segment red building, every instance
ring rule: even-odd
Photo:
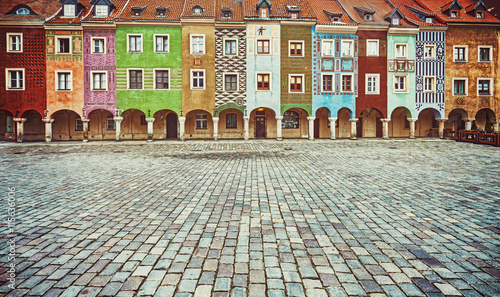
[[[26,0],[15,0],[11,1],[4,1],[0,7],[0,135],[0,139],[16,139],[20,142],[24,139],[31,140],[39,140],[44,138],[44,124],[42,120],[46,107],[45,53],[45,31],[43,25],[44,20],[55,13],[59,6],[57,1],[47,0],[30,1]]]

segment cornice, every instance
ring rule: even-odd
[[[315,30],[316,32],[321,33],[339,33],[350,34],[354,34],[358,31],[358,26],[356,25],[316,25]]]
[[[419,28],[398,28],[390,27],[388,31],[388,35],[406,35],[404,36],[413,35],[417,35],[419,31]]]

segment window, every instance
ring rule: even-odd
[[[116,130],[116,124],[115,122],[112,114],[111,114],[109,115],[108,115],[106,123],[106,129],[109,130]]]
[[[333,90],[333,75],[331,74],[323,74],[321,75],[322,79],[322,85],[321,90],[324,92],[332,92]]]
[[[207,129],[207,115],[205,114],[197,114],[196,117],[196,129]]]
[[[227,114],[226,115],[226,129],[236,129],[237,127],[237,114],[233,113],[229,113]]]
[[[70,38],[71,37],[56,37],[57,49],[57,53],[67,54],[71,53]]]
[[[67,17],[74,17],[75,15],[75,5],[73,4],[65,4],[63,8],[64,10],[64,16]]]
[[[459,11],[455,10],[452,10],[450,14],[450,17],[453,18],[458,18],[459,16]]]
[[[131,52],[142,52],[142,35],[128,35],[128,51]]]
[[[332,23],[336,23],[341,22],[341,17],[332,17],[331,20]]]
[[[426,17],[425,20],[426,23],[432,24],[433,22],[433,18],[431,17]]]
[[[299,128],[299,116],[297,112],[291,111],[286,111],[283,116],[282,123],[282,129],[295,129]]]
[[[7,90],[23,90],[25,89],[24,84],[24,69],[5,69],[6,71],[6,84]]]
[[[435,59],[435,46],[433,45],[425,45],[424,48],[424,59]]]
[[[30,13],[30,11],[26,8],[21,8],[17,10],[16,13],[18,15],[29,15]]]
[[[399,25],[400,24],[400,20],[397,18],[392,18],[392,25]]]
[[[478,78],[477,87],[478,92],[478,96],[491,96],[492,94],[492,79],[488,78]]]
[[[454,78],[453,81],[453,95],[456,96],[467,96],[468,94],[468,79],[466,78]]]
[[[222,15],[223,18],[230,18],[231,16],[231,12],[223,12]]]
[[[366,87],[366,94],[380,94],[380,74],[366,74],[366,81],[365,79],[366,84],[365,89]]]
[[[353,90],[353,75],[349,74],[342,74],[342,92],[352,92]]]
[[[92,53],[97,53],[102,54],[100,53],[105,53],[105,39],[103,38],[91,38],[92,46]]]
[[[482,11],[476,11],[476,18],[484,18],[484,12]]]
[[[259,10],[260,14],[259,12],[261,18],[267,18],[268,16],[268,8],[261,7]]]
[[[270,52],[270,41],[268,40],[257,40],[257,54],[269,54]]]
[[[204,70],[191,70],[191,89],[205,89],[204,78]]]
[[[304,42],[302,41],[290,41],[289,44],[289,56],[304,56],[303,48],[304,44]]]
[[[492,56],[491,51],[492,53],[492,48],[491,46],[483,47],[480,46],[478,49],[479,58],[479,62],[492,62]]]
[[[141,115],[140,118],[140,125],[144,125],[143,126],[147,125],[146,117],[145,115]]]
[[[354,56],[354,43],[353,41],[349,41],[343,40],[341,45],[342,55],[344,57],[350,57]]]
[[[407,86],[407,76],[398,75],[394,75],[394,89],[393,91],[397,93],[398,92],[406,92],[408,91]]]
[[[107,77],[105,72],[93,72],[91,73],[92,79],[92,90],[98,90],[100,91],[107,90]]]
[[[191,54],[204,54],[205,52],[205,45],[204,41],[205,37],[204,35],[191,35]]]
[[[77,117],[75,123],[75,131],[83,131],[83,122],[80,117]]]
[[[163,69],[165,70],[155,70],[155,89],[169,89],[169,70],[167,69]]]
[[[56,71],[56,90],[59,91],[71,91],[72,89],[72,76],[70,71]]]
[[[368,14],[365,14],[364,19],[366,21],[372,21],[373,19],[372,15]]]
[[[108,6],[106,5],[96,5],[95,14],[95,16],[100,17],[107,17],[108,15]]]
[[[143,71],[141,70],[129,70],[129,89],[143,89]]]
[[[398,58],[406,58],[407,56],[407,44],[396,44],[395,47],[395,57]]]
[[[224,39],[224,54],[227,55],[237,55],[237,40],[233,39]]]
[[[21,33],[7,33],[7,44],[8,42],[7,52],[22,52],[23,50],[22,44],[23,38],[23,34]]]
[[[291,12],[291,14],[290,14],[292,19],[297,19],[298,17],[298,13],[296,12]]]
[[[169,52],[169,35],[156,35],[155,33],[155,52]]]
[[[378,56],[379,54],[379,40],[368,40],[366,41],[367,47],[367,56]]]
[[[304,75],[290,75],[289,78],[289,83],[290,81],[289,88],[289,92],[304,92],[303,87]]]
[[[435,92],[435,77],[431,76],[428,76],[424,77],[424,92],[431,93],[431,92]]]
[[[224,90],[227,91],[237,91],[238,87],[238,81],[237,83],[238,75],[236,74],[225,74],[224,77]]]
[[[468,47],[466,46],[455,46],[453,47],[454,57],[454,62],[467,62],[468,58]]]
[[[270,90],[270,74],[257,74],[257,90]]]
[[[198,6],[194,6],[192,11],[193,13],[194,14],[199,15],[203,13],[203,11],[202,7]]]
[[[334,42],[334,40],[322,40],[322,56],[333,56]]]

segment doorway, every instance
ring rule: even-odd
[[[177,138],[177,115],[174,113],[169,113],[167,116],[167,138]]]
[[[266,118],[262,116],[259,116],[255,118],[255,137],[258,138],[266,138]]]

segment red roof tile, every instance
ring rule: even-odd
[[[181,18],[215,18],[215,0],[185,0],[183,10],[181,14]],[[194,15],[193,10],[195,6],[199,6],[203,9],[201,14],[195,14]]]
[[[432,11],[426,9],[413,0],[388,0],[391,4],[399,9],[406,19],[411,23],[415,25],[424,26],[444,26],[446,25],[435,18],[433,23],[426,23],[425,20],[423,21],[416,15],[414,11],[420,12],[421,14],[431,16],[436,16]]]
[[[120,10],[123,11],[117,15],[116,20],[119,21],[156,21],[160,22],[165,21],[179,21],[182,10],[184,4],[184,0],[129,0],[126,6]],[[144,9],[140,16],[132,16],[132,7],[143,7]],[[157,16],[157,7],[166,8],[166,16]]]
[[[388,25],[388,23],[383,20],[382,16],[386,14],[390,11],[390,7],[386,4],[382,9],[378,8],[378,10],[373,6],[371,4],[368,0],[338,0],[339,3],[344,10],[350,17],[353,21],[359,24],[372,24],[374,25],[379,24]],[[358,9],[360,8],[376,10],[373,16],[373,21],[367,21],[363,19],[357,11],[356,8]]]
[[[315,19],[315,15],[313,10],[309,4],[307,0],[267,0],[271,3],[271,7],[269,11],[269,19],[291,19],[291,15],[289,10],[288,10],[287,6],[297,6],[300,8],[299,17],[297,20],[306,19]],[[243,0],[244,10],[244,14],[245,18],[251,18],[260,19],[258,14],[257,5],[261,0]]]
[[[228,0],[216,0],[216,18],[215,18],[217,22],[242,22],[243,20],[243,5],[242,1]],[[231,14],[231,18],[226,18],[222,17],[222,10],[225,9],[229,9]]]
[[[0,0],[0,20],[43,20],[55,14],[61,5],[58,1],[54,0]],[[22,4],[27,5],[36,15],[25,15],[7,14],[17,6]]]
[[[114,20],[120,13],[123,9],[127,2],[126,0],[113,0],[114,9],[113,9],[108,17],[98,17],[94,16],[94,11],[95,7],[93,4],[90,8],[88,13],[82,17],[82,22],[110,22]]]
[[[336,1],[326,0],[308,0],[314,12],[317,19],[317,24],[338,25],[354,25],[355,23],[351,21],[349,17],[341,8]],[[328,13],[333,15],[337,14],[341,14],[341,23],[332,23],[327,15]]]
[[[452,18],[446,13],[439,11],[444,6],[449,6],[450,2],[449,0],[414,0],[419,4],[427,9],[432,11],[436,13],[437,17],[442,21],[448,23],[493,23],[500,24],[500,20],[493,16],[490,12],[486,11],[484,13],[485,17],[481,19],[476,18],[475,15],[465,12],[465,9],[460,9],[460,18]],[[472,0],[460,0],[458,1],[464,8],[477,3]]]
[[[80,25],[81,23],[82,18],[83,18],[88,15],[92,6],[90,3],[90,0],[79,0],[80,4],[84,6],[84,7],[77,16],[73,17],[63,17],[62,14],[62,4],[58,3],[60,8],[56,14],[52,17],[50,17],[46,20],[46,24],[49,25]]]

